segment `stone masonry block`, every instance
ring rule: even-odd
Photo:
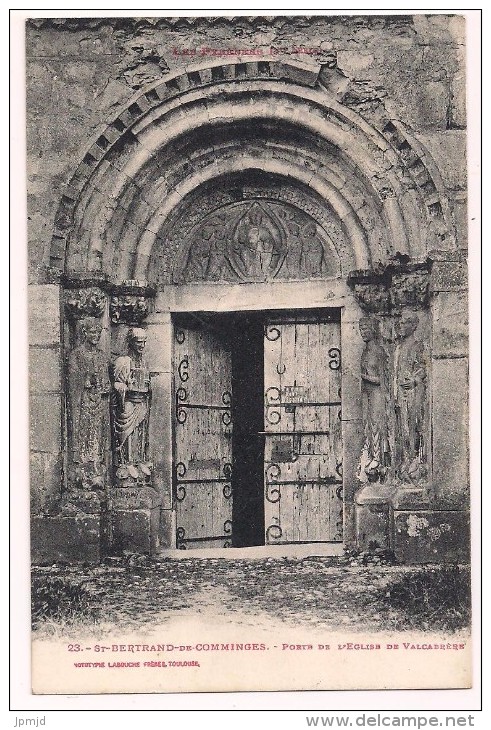
[[[339,51],[337,54],[337,67],[345,74],[355,79],[359,73],[370,68],[374,60],[373,54],[369,53],[360,53],[358,49],[355,51]]]
[[[159,543],[161,548],[174,549],[176,545],[176,520],[175,511],[170,509],[162,509],[160,516]]]
[[[460,357],[468,355],[468,305],[466,292],[441,292],[433,297],[432,311],[433,357],[438,358]]]
[[[469,482],[468,461],[468,365],[467,358],[435,359],[432,364],[433,398],[433,480],[437,503],[455,508],[466,504],[468,499]]]
[[[451,98],[450,121],[451,125],[457,127],[462,128],[466,126],[466,86],[465,75],[462,71],[453,75],[451,82]]]
[[[356,545],[359,550],[372,550],[378,548],[388,549],[390,546],[390,512],[388,503],[379,504],[355,505],[355,512],[356,534]]]
[[[343,397],[342,418],[348,420],[361,418],[361,384],[359,366],[360,359],[364,344],[360,334],[358,321],[354,322],[343,322],[342,325],[342,391]]]
[[[33,285],[28,287],[29,303],[29,343],[33,345],[46,345],[59,344],[60,340],[60,313],[59,290],[58,285],[47,284],[43,285]]]
[[[151,487],[120,487],[111,489],[111,503],[112,509],[116,510],[125,511],[143,509],[152,509],[160,506],[160,500],[158,492]]]
[[[468,284],[468,272],[466,263],[462,261],[435,261],[432,268],[431,285],[432,292],[462,291],[466,291]]]
[[[33,564],[38,565],[51,564],[57,562],[72,563],[99,563],[101,558],[100,539],[101,528],[99,516],[91,515],[77,516],[33,517],[31,524],[31,552]]]
[[[61,390],[61,365],[59,348],[45,348],[31,347],[29,354],[29,391],[34,394],[49,393],[59,393]]]
[[[59,395],[48,394],[50,395],[32,395],[30,399],[30,446],[31,450],[35,451],[55,453],[60,451],[61,447],[61,399]]]
[[[444,131],[440,131],[421,133],[417,136],[431,155],[437,165],[445,186],[450,189],[465,189],[467,172],[466,169],[466,133],[464,130],[452,129],[445,129]]]
[[[151,457],[154,464],[153,485],[158,489],[162,499],[162,505],[166,508],[170,508],[172,503],[172,398],[171,377],[170,373],[162,373],[152,378],[152,412],[150,420],[150,439],[154,446]]]
[[[343,542],[346,547],[352,548],[356,547],[356,504],[345,502],[343,507],[344,519],[344,527]]]
[[[147,554],[154,554],[158,546],[158,542],[160,515],[160,507],[148,509],[122,510],[113,510],[110,516],[111,526],[111,551],[118,553],[125,551]]]
[[[281,73],[288,79],[297,83],[309,86],[314,86],[316,82],[320,71],[320,67],[316,65],[309,66],[305,64],[301,66],[297,64],[293,65],[287,61],[282,61],[277,65],[281,69]]]
[[[466,196],[464,194],[452,201],[453,218],[455,225],[456,237],[457,245],[462,251],[466,251],[468,247],[468,239],[477,240],[480,236],[480,221],[475,217],[473,221],[468,221],[468,209]],[[478,250],[475,255],[479,255]]]
[[[361,419],[356,420],[342,421],[343,459],[343,474],[344,498],[346,502],[353,502],[355,489],[359,489],[360,485],[356,478],[364,437],[363,430],[363,424]]]
[[[394,511],[394,544],[393,548],[398,561],[408,564],[429,563],[467,563],[470,558],[470,540],[469,513],[465,511]]]
[[[412,16],[415,29],[418,35],[418,39],[421,44],[447,43],[454,43],[465,44],[465,17],[456,15],[451,16],[423,14],[419,15]]]
[[[385,101],[386,108],[390,115],[400,116],[402,108],[405,113],[405,121],[416,129],[436,129],[445,130],[447,126],[447,116],[450,92],[447,81],[421,81],[423,82],[402,85],[398,90],[394,90],[394,98],[388,97]]]
[[[38,513],[45,510],[50,510],[55,504],[60,496],[61,486],[61,464],[62,458],[60,453],[48,453],[32,452],[30,455],[30,476],[31,498],[31,505],[33,513]]]
[[[172,357],[173,335],[174,330],[169,313],[156,313],[148,315],[146,319],[147,331],[146,357],[151,371],[164,372],[170,373],[172,369],[171,359]]]

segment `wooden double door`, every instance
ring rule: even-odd
[[[176,544],[180,549],[313,542],[340,542],[343,538],[342,454],[341,427],[341,357],[339,313],[336,309],[316,313],[287,315],[274,314],[196,315],[176,320],[174,332],[174,499],[176,514]]]

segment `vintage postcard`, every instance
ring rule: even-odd
[[[471,687],[470,531],[466,114],[466,14],[430,12],[199,17],[76,16],[27,18],[26,38],[32,609],[32,691],[35,695],[319,690],[452,689]]]

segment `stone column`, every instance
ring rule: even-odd
[[[156,348],[146,323],[154,292],[145,282],[132,280],[111,287],[110,316],[112,325],[111,412],[112,453],[113,457],[112,486],[109,493],[110,533],[111,551],[119,553],[125,551],[149,554],[154,554],[159,544],[160,507],[163,496],[159,488],[160,480],[159,464],[155,464],[153,457],[158,435],[159,401],[159,386],[154,393],[155,370],[153,366],[153,359]],[[140,352],[131,344],[140,341]]]
[[[60,284],[29,285],[29,362],[30,424],[30,461],[31,507],[34,514],[50,514],[57,504],[61,496],[62,482],[62,370],[61,347],[60,306]]]
[[[375,387],[380,390],[379,399],[384,400],[387,392],[387,353],[385,347],[388,333],[392,327],[388,326],[390,311],[390,298],[389,287],[390,279],[385,271],[357,271],[350,274],[348,282],[360,307],[361,315],[353,325],[352,336],[359,343],[357,385],[360,408],[360,429],[362,436],[357,442],[356,467],[352,474],[352,490],[354,497],[356,547],[360,550],[379,548],[386,549],[390,548],[391,532],[390,497],[394,489],[388,482],[387,463],[388,459],[383,456],[384,449],[382,445],[389,430],[389,415],[387,406],[385,410],[386,422],[379,425],[379,453],[375,454],[370,436],[374,424],[367,422],[367,402],[368,394],[364,394],[365,382],[363,372],[367,367],[364,363],[364,359],[379,360],[377,377],[373,377]],[[368,344],[375,346],[375,354],[368,353]],[[362,336],[365,324],[371,336]],[[383,357],[376,356],[377,350],[382,351]],[[366,381],[370,386],[370,377]]]

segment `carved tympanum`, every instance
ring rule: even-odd
[[[68,408],[70,435],[70,451],[71,463],[70,486],[84,489],[103,488],[106,457],[106,442],[108,430],[108,404],[107,399],[110,389],[107,358],[105,354],[98,346],[102,330],[101,322],[92,316],[81,319],[79,325],[80,343],[70,352],[68,363]]]
[[[294,207],[266,200],[249,200],[224,206],[208,215],[193,228],[185,242],[187,254],[174,277],[177,282],[186,282],[203,280],[214,281],[266,281],[278,278],[314,278],[332,275],[335,271],[335,263],[326,257],[325,247],[319,226],[307,215]]]
[[[150,376],[144,356],[147,333],[141,328],[131,328],[128,332],[128,354],[117,357],[112,368],[111,378],[112,382],[111,405],[113,448],[113,462],[116,468],[116,477],[119,483],[147,482],[150,475],[150,467],[148,463],[148,426],[150,406]]]

